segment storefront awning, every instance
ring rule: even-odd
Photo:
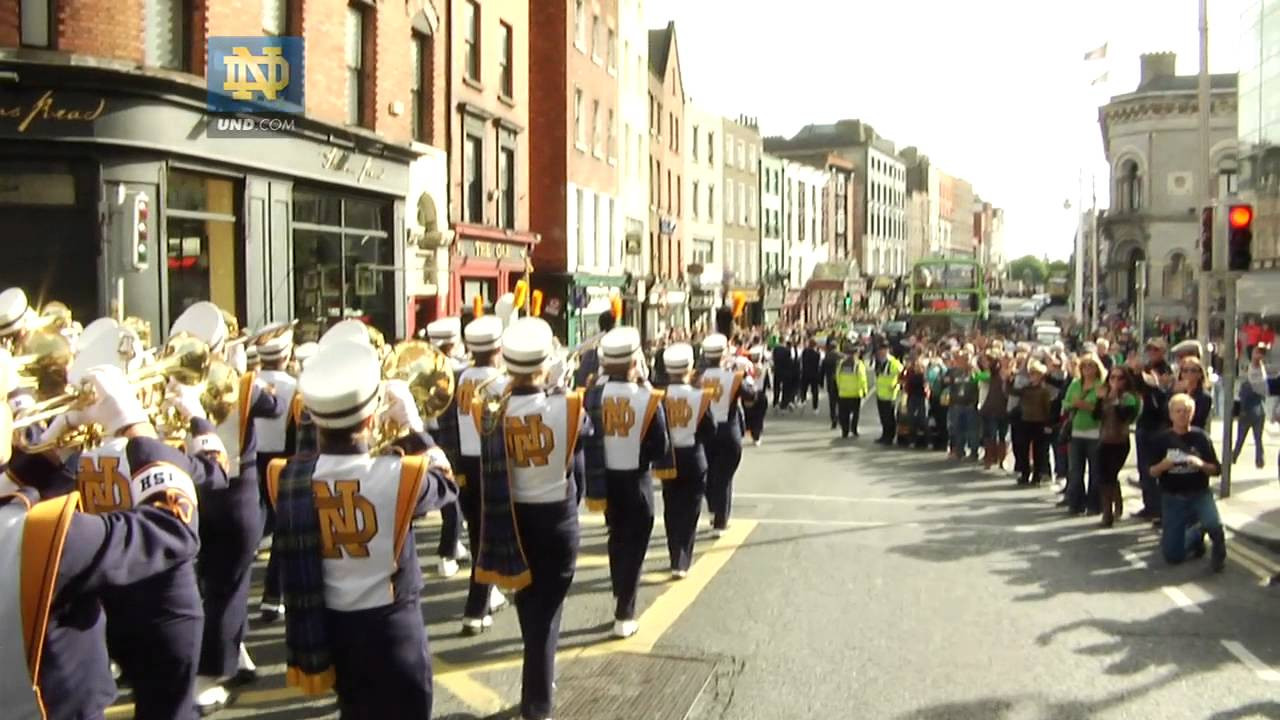
[[[782,307],[787,308],[799,305],[801,300],[802,294],[801,290],[796,289],[794,290],[787,290]]]
[[[826,279],[812,278],[806,284],[805,289],[809,291],[818,291],[822,290],[829,291],[842,291],[846,288],[844,279]]]
[[[880,275],[875,278],[873,285],[873,289],[880,290],[890,289],[894,287],[895,283],[895,279],[893,277],[885,275]]]

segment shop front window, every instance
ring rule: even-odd
[[[167,289],[168,317],[174,319],[193,303],[207,300],[235,314],[243,322],[245,318],[244,298],[243,243],[238,242],[235,180],[175,170],[168,174],[165,209]]]
[[[358,318],[378,328],[389,338],[395,336],[395,267],[394,248],[388,232],[390,206],[377,201],[306,191],[294,191],[293,261],[296,311],[301,322],[325,328],[345,318]]]

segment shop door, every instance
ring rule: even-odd
[[[16,286],[23,288],[34,307],[53,300],[65,303],[79,322],[86,325],[100,314],[98,268],[99,246],[95,210],[96,194],[91,191],[92,180],[87,173],[75,173],[68,164],[0,164],[0,228],[4,228],[3,260],[0,264],[0,289]]]

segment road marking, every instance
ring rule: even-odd
[[[1130,550],[1121,550],[1120,553],[1123,558],[1127,561],[1132,568],[1140,570],[1144,570],[1148,569],[1147,563]]]
[[[1202,614],[1203,610],[1184,592],[1180,588],[1172,586],[1163,586],[1161,589],[1163,593],[1171,599],[1177,607],[1185,612],[1193,614]]]
[[[916,498],[869,497],[830,496],[824,495],[794,494],[749,493],[734,492],[734,497],[741,499],[786,500],[843,503],[890,504],[927,506],[941,506],[970,505],[974,501],[924,497]],[[1028,502],[1027,505],[1038,505],[1039,503]]]
[[[1267,665],[1238,642],[1229,640],[1221,640],[1222,645],[1234,656],[1260,679],[1267,682],[1280,682],[1280,673]]]
[[[496,691],[472,677],[469,672],[451,672],[453,665],[434,657],[432,663],[433,674],[437,682],[470,708],[488,714],[496,713],[506,708],[507,704]]]
[[[884,527],[894,525],[907,527],[918,525],[918,523],[893,523],[877,521],[852,521],[778,518],[752,518],[752,522],[764,525],[795,525],[818,526],[851,527]]]

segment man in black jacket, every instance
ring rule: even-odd
[[[792,392],[791,388],[794,384],[793,378],[797,373],[798,369],[793,361],[792,342],[780,342],[773,350],[773,406],[779,408],[790,407]]]
[[[819,406],[819,388],[822,383],[821,363],[822,355],[818,348],[816,339],[810,337],[807,345],[801,353],[800,384],[799,396],[801,407],[805,404],[807,397],[812,394],[812,407],[816,414]]]
[[[836,369],[844,359],[844,355],[837,351],[835,337],[830,337],[827,342],[826,352],[822,360],[820,374],[828,396],[829,410],[832,430],[837,427],[837,403],[838,395],[836,387],[835,374]]]

